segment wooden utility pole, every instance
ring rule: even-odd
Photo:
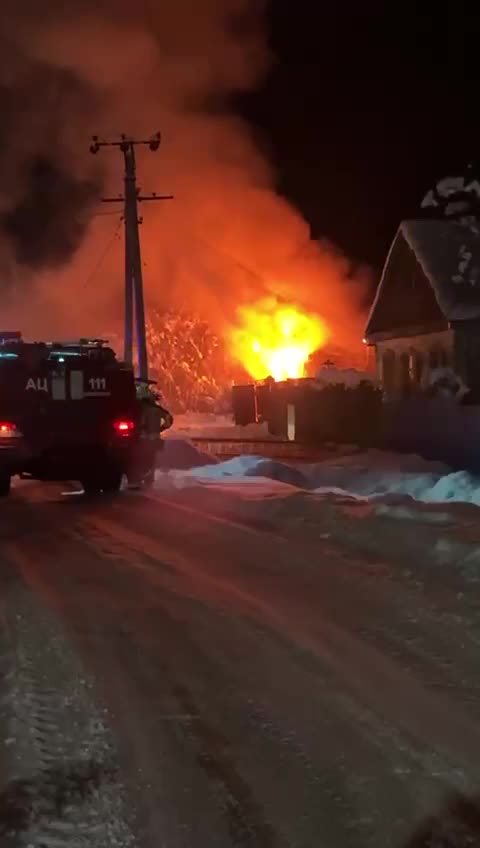
[[[118,147],[123,154],[125,167],[124,180],[124,196],[102,198],[102,202],[124,202],[125,254],[125,283],[124,296],[125,314],[124,337],[124,359],[130,366],[133,362],[133,329],[135,320],[139,376],[141,380],[148,381],[148,361],[146,339],[145,314],[141,252],[139,234],[139,225],[143,221],[138,215],[138,202],[171,199],[172,195],[141,194],[136,183],[136,169],[135,146],[148,146],[153,153],[159,149],[161,138],[159,132],[148,140],[134,140],[122,135],[118,141],[101,141],[97,136],[93,137],[90,151],[95,154],[103,147]]]

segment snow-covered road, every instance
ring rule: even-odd
[[[428,816],[437,814],[452,792],[472,798],[480,783],[480,592],[475,555],[479,535],[476,505],[373,501],[339,492],[320,492],[265,478],[204,480],[161,474],[157,489],[146,495],[125,494],[115,501],[86,501],[79,495],[62,495],[60,487],[21,483],[3,506],[0,521],[3,596],[1,726],[5,753],[1,767],[0,822],[14,845],[57,846],[104,845],[290,848],[332,848],[405,846]],[[27,729],[31,710],[33,735]]]

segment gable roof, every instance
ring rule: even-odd
[[[387,288],[393,281],[391,272],[395,256],[403,242],[408,246],[430,286],[441,314],[446,321],[459,321],[480,319],[480,228],[475,225],[449,221],[424,219],[405,221],[401,223],[388,254],[380,281],[367,323],[366,332],[367,337],[375,332],[376,318]]]

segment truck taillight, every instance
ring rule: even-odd
[[[18,429],[15,423],[8,421],[0,421],[0,438],[21,437],[21,433]]]
[[[117,419],[113,425],[115,430],[118,435],[124,436],[128,436],[132,435],[135,428],[135,424],[132,420],[128,419]]]

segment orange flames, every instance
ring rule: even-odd
[[[238,311],[239,325],[231,331],[230,340],[232,354],[245,368],[253,378],[258,380],[271,376],[277,381],[304,376],[305,365],[310,355],[325,344],[329,336],[328,329],[323,320],[316,316],[304,312],[292,304],[279,305],[275,299],[267,299],[250,306],[241,307]]]

